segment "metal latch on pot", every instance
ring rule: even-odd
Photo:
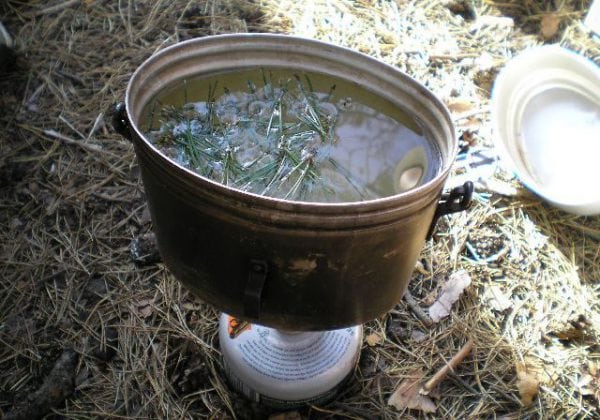
[[[250,265],[248,279],[244,292],[243,308],[245,317],[249,319],[255,320],[259,319],[261,304],[262,293],[268,272],[268,265],[264,260],[250,259]]]
[[[474,186],[471,181],[467,181],[463,185],[454,188],[448,193],[442,194],[432,221],[427,237],[429,239],[432,235],[435,227],[440,217],[450,214],[467,210],[471,203]]]
[[[112,117],[112,123],[113,127],[117,133],[129,140],[132,140],[130,129],[129,120],[127,117],[126,107],[124,103],[119,103],[114,106]]]

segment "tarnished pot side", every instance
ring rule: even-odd
[[[457,142],[447,109],[426,88],[392,67],[359,53],[316,41],[278,35],[244,34],[202,38],[175,45],[150,58],[136,71],[129,84],[126,97],[126,117],[138,159],[161,254],[172,273],[198,296],[227,313],[272,327],[292,330],[323,330],[358,324],[372,319],[393,307],[402,297],[434,216],[442,187],[456,154]],[[427,127],[439,146],[442,156],[442,166],[433,180],[406,193],[366,202],[330,204],[286,201],[238,191],[203,178],[173,163],[144,138],[138,127],[144,106],[164,87],[182,78],[258,66],[292,68],[323,73],[355,82],[395,104]]]

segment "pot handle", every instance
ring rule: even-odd
[[[455,187],[448,193],[442,194],[427,235],[427,239],[431,238],[435,227],[440,217],[450,214],[467,210],[471,204],[473,191],[474,187],[472,181],[467,181],[461,186]]]
[[[132,139],[129,120],[127,116],[126,108],[125,104],[122,102],[117,104],[113,106],[112,123],[113,127],[115,131],[128,140],[131,141]]]

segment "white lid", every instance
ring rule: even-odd
[[[557,45],[531,48],[509,62],[499,75],[494,85],[491,108],[496,144],[504,164],[510,168],[529,189],[563,210],[582,215],[600,214],[600,110],[600,71],[594,63],[575,53]]]

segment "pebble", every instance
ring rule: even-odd
[[[132,259],[136,264],[145,265],[150,265],[162,261],[158,248],[156,237],[154,233],[145,233],[133,239],[130,245],[130,254]]]

